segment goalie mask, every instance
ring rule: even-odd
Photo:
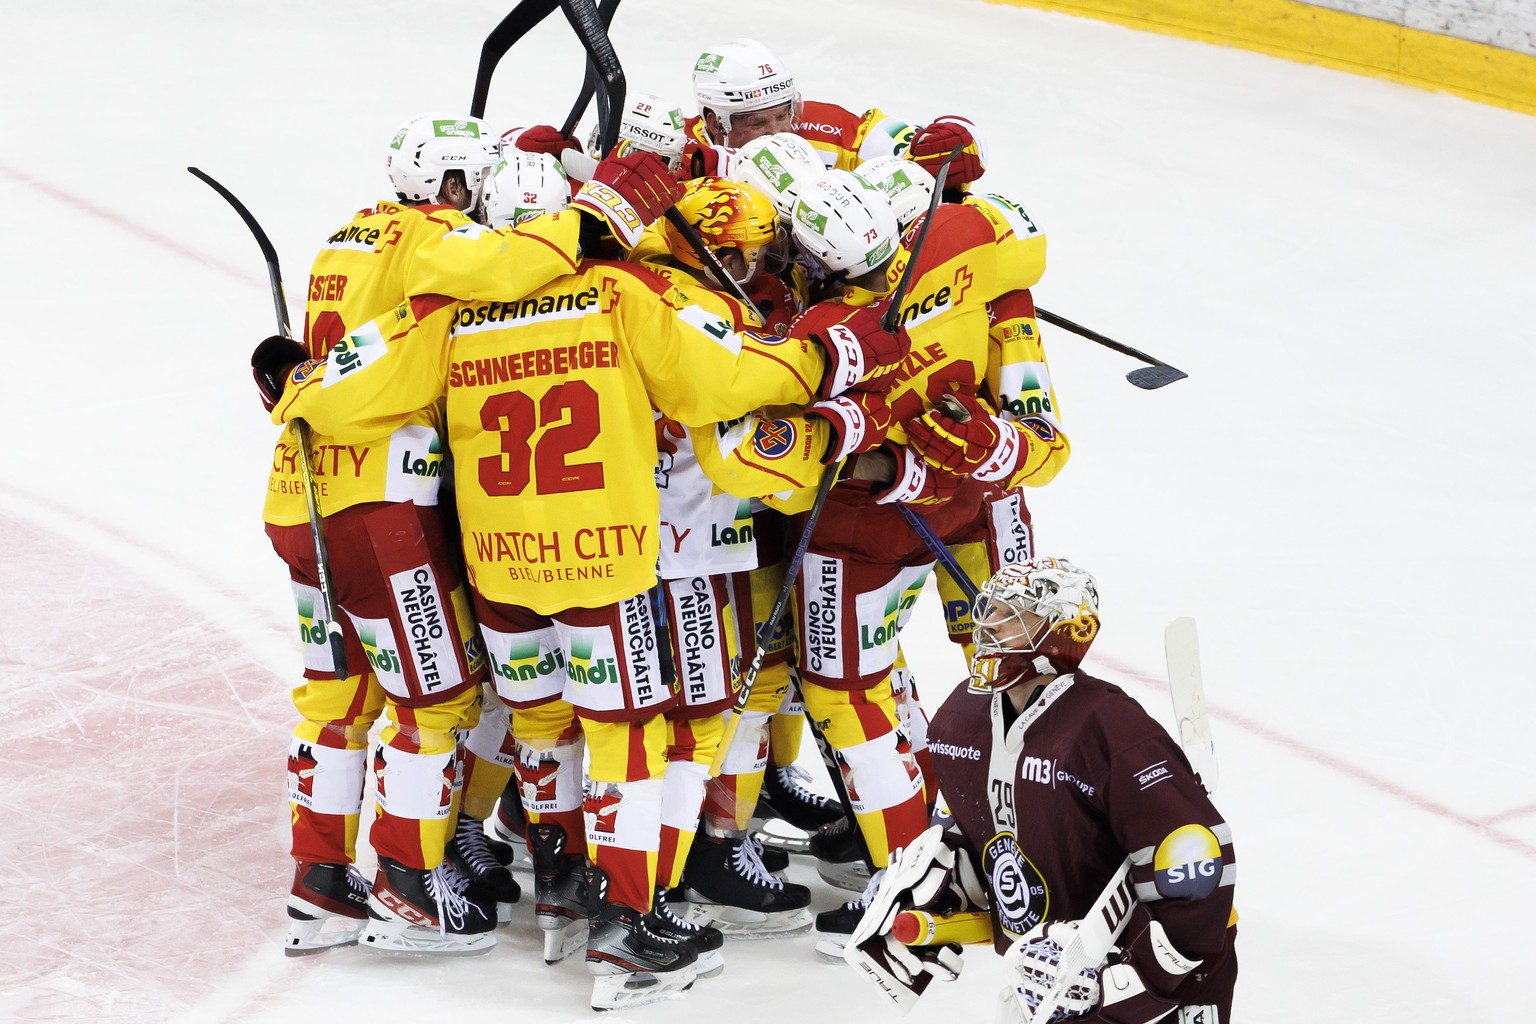
[[[1040,675],[1070,673],[1082,660],[1099,630],[1098,590],[1091,575],[1064,559],[1042,557],[1000,569],[980,590],[973,609],[975,654],[968,689],[980,693],[995,693]]]
[[[478,119],[441,114],[424,114],[413,118],[398,130],[387,149],[387,169],[393,189],[407,202],[436,201],[442,191],[445,174],[453,170],[462,171],[467,194],[478,196],[483,175],[497,162],[498,136]]]
[[[777,213],[771,201],[756,189],[725,178],[703,177],[687,182],[683,196],[675,206],[684,219],[696,229],[707,247],[718,254],[725,250],[736,250],[745,268],[741,273],[731,272],[737,283],[746,287],[756,275],[764,254],[774,243],[777,233]],[[705,271],[699,257],[671,221],[662,221],[661,230],[673,259],[698,272]]]
[[[485,179],[482,202],[486,225],[495,228],[514,225],[543,214],[568,209],[571,191],[564,169],[557,159],[548,154],[509,150],[506,156]]]

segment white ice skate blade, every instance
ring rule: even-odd
[[[696,977],[702,979],[710,979],[718,976],[724,971],[725,963],[722,950],[700,951],[694,966]]]
[[[567,921],[562,927],[544,929],[543,918],[537,921],[543,931],[544,961],[548,966],[563,961],[574,953],[585,949],[589,932],[589,923],[584,920],[575,920],[561,919]]]
[[[855,893],[862,893],[868,884],[870,877],[869,868],[861,861],[839,863],[817,860],[816,865],[817,871],[822,880],[833,886]]]
[[[749,829],[765,848],[777,849],[792,854],[804,855],[810,853],[810,835],[781,819],[775,818],[753,818],[749,823]]]
[[[398,921],[370,920],[359,944],[363,948],[385,953],[409,955],[464,956],[485,954],[496,945],[496,939],[490,932],[470,935],[445,934],[435,930]]]
[[[630,1008],[648,1005],[665,999],[678,997],[692,985],[696,977],[695,967],[691,964],[676,971],[656,974],[646,972],[632,973],[624,972],[594,977],[591,1008],[598,1011]]]
[[[713,925],[726,936],[748,940],[784,937],[801,934],[810,929],[814,920],[811,911],[807,908],[768,913],[724,905],[690,902],[687,912],[687,919],[695,923]]]
[[[301,920],[290,918],[284,954],[293,957],[313,955],[329,949],[357,944],[367,924],[367,919],[354,919],[336,915],[327,915],[310,920]]]

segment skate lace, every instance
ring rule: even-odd
[[[355,866],[348,865],[345,877],[346,883],[352,891],[365,898],[371,893],[371,883],[359,872]]]
[[[437,903],[439,910],[439,932],[446,937],[449,920],[457,928],[462,928],[473,905],[466,893],[470,880],[455,870],[445,861],[428,874],[426,886],[429,894]]]
[[[668,923],[676,927],[691,933],[702,932],[702,927],[698,924],[679,915],[671,906],[662,895],[658,895],[655,901],[655,908]]]
[[[468,866],[478,875],[483,875],[500,867],[500,863],[492,853],[481,823],[473,818],[461,814],[457,825],[454,839],[455,843]]]
[[[811,789],[808,784],[813,780],[811,774],[796,764],[777,769],[780,783],[785,790],[803,802],[819,808],[832,807],[832,801]]]
[[[748,836],[743,839],[733,852],[732,863],[738,875],[756,885],[778,890],[783,888],[784,883],[767,870],[761,859],[762,847],[761,842],[754,836]]]
[[[885,869],[881,868],[872,874],[869,881],[860,896],[853,900],[845,902],[844,909],[851,911],[856,910],[862,912],[868,908],[884,877]]]

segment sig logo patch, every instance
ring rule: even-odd
[[[1219,841],[1208,828],[1196,823],[1181,827],[1168,834],[1157,848],[1154,857],[1154,878],[1157,891],[1166,898],[1201,899],[1211,894],[1219,884],[1223,867]]]
[[[775,460],[782,458],[793,449],[796,437],[796,431],[793,424],[785,420],[761,421],[754,434],[752,443],[754,451],[764,459]]]
[[[988,842],[983,851],[983,869],[991,884],[999,920],[1005,930],[1014,935],[1023,935],[1046,918],[1049,905],[1049,895],[1042,874],[1022,853],[1012,832],[1001,832]]]

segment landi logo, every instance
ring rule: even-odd
[[[439,137],[464,138],[480,138],[479,126],[476,122],[464,120],[441,120],[432,122],[434,136]]]
[[[711,524],[711,546],[716,547],[751,543],[754,539],[751,506],[750,500],[741,500],[737,506],[732,525],[723,528],[716,524]]]
[[[588,638],[576,638],[571,645],[571,657],[566,667],[569,678],[583,685],[598,685],[620,683],[620,675],[616,660],[612,657],[593,657],[593,641]]]
[[[376,629],[372,627],[361,627],[357,632],[368,662],[378,672],[399,675],[402,670],[397,651],[387,647],[383,647],[378,643]]]
[[[861,625],[861,646],[865,651],[895,641],[900,615],[915,604],[921,592],[926,575],[915,581],[899,592],[892,593],[887,603],[881,624],[872,630],[868,625]]]
[[[546,652],[536,639],[520,643],[514,643],[510,648],[505,662],[494,661],[492,667],[496,675],[511,681],[534,681],[565,669],[566,665],[563,651],[556,647]]]
[[[300,633],[302,643],[323,646],[329,644],[325,620],[315,615],[315,601],[309,597],[296,599],[296,605],[300,618]]]

